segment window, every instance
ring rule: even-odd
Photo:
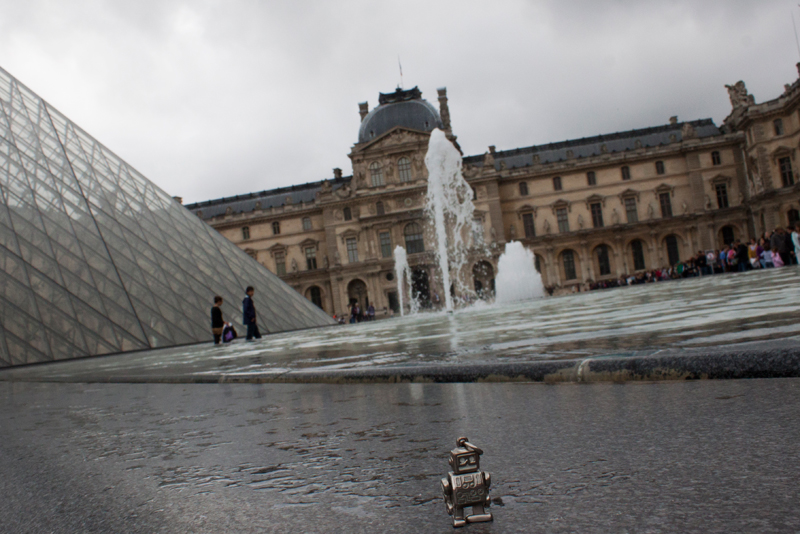
[[[302,220],[303,230],[305,231],[309,231],[312,229],[312,225],[310,217],[304,217]]]
[[[242,239],[246,240],[250,239],[250,228],[247,226],[243,227],[242,228]]]
[[[561,177],[557,177],[559,176],[553,178],[553,184],[554,190],[559,191],[557,190],[562,190],[562,186]]]
[[[601,245],[596,248],[596,250],[598,261],[599,272],[600,276],[610,275],[611,271],[608,251],[608,247],[605,245]]]
[[[589,186],[593,186],[596,185],[596,176],[595,171],[591,171],[587,172],[587,182]]]
[[[665,242],[667,250],[669,264],[673,266],[680,261],[679,255],[678,244],[677,239],[675,235],[670,235],[665,238]]]
[[[531,213],[523,213],[522,216],[524,232],[526,238],[531,238],[535,237],[535,228],[533,214]]]
[[[472,194],[473,192],[472,199],[473,201],[477,200],[477,191],[475,187],[472,187]]]
[[[787,187],[794,184],[794,180],[790,157],[779,158],[780,175],[782,179],[783,187]]]
[[[374,162],[369,165],[371,177],[372,187],[384,186],[384,179],[382,169],[379,163]]]
[[[343,217],[345,221],[350,221],[352,218],[352,213],[350,208],[346,206],[343,210]]]
[[[626,211],[627,221],[629,223],[634,223],[638,222],[638,214],[636,200],[634,197],[624,198],[624,203]]]
[[[385,208],[383,202],[377,202],[376,205],[376,211],[378,216],[386,215],[385,214]]]
[[[735,233],[733,227],[729,226],[724,226],[721,230],[722,240],[725,245],[730,245],[735,239]]]
[[[711,154],[712,164],[715,165],[719,165],[721,164],[721,160],[720,153],[717,151],[713,151]]]
[[[473,219],[472,231],[473,235],[473,245],[479,245],[484,243],[485,231],[483,221],[479,216]]]
[[[657,174],[661,175],[665,174],[665,169],[664,162],[662,161],[657,161],[655,164]]]
[[[276,265],[276,271],[277,275],[286,275],[285,251],[278,251],[274,253],[274,257]]]
[[[800,223],[800,212],[796,209],[790,209],[787,213],[787,219],[789,228],[794,228],[797,223]]]
[[[398,168],[399,180],[404,183],[411,181],[411,161],[406,157],[401,157],[398,161]]]
[[[622,180],[626,180],[626,181],[631,179],[630,170],[629,166],[624,166],[621,168],[621,172]]]
[[[527,182],[520,182],[519,185],[519,190],[520,196],[526,196],[529,194],[528,190],[528,186]]]
[[[661,210],[661,214],[663,218],[667,218],[672,217],[672,212],[670,196],[669,191],[664,193],[660,193],[659,196]]]
[[[321,291],[318,286],[311,286],[308,291],[309,300],[318,307],[322,309],[322,304]]]
[[[358,262],[357,238],[351,237],[346,239],[346,246],[348,255],[348,259],[349,263],[354,263]]]
[[[276,221],[272,223],[272,227],[273,235],[277,235],[280,234],[280,223]]]
[[[306,247],[305,252],[307,268],[309,270],[317,270],[316,251],[316,247]]]
[[[592,218],[594,228],[601,228],[604,226],[603,222],[602,207],[601,203],[592,203],[590,206]]]
[[[379,238],[380,244],[381,254],[383,258],[390,258],[392,255],[391,236],[389,231],[384,231],[379,233]]]
[[[566,280],[572,280],[577,278],[575,267],[574,254],[573,250],[567,250],[562,253],[564,267],[565,277]]]
[[[718,207],[720,209],[726,208],[729,206],[728,199],[727,188],[726,184],[716,184],[715,187],[717,199]]]
[[[646,269],[644,257],[643,244],[641,240],[634,240],[631,244],[632,253],[634,270],[642,270]]]
[[[557,208],[556,213],[559,232],[564,233],[569,232],[569,224],[567,212],[567,208]]]
[[[419,224],[415,223],[409,223],[404,230],[404,234],[407,254],[411,254],[424,252],[424,244],[422,230]]]
[[[778,118],[780,119],[776,119],[773,121],[774,131],[776,136],[779,136],[784,134],[784,130],[783,126],[782,119]]]

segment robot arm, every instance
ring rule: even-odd
[[[452,515],[454,509],[452,501],[452,487],[448,479],[449,478],[442,478],[441,483],[442,491],[446,506],[447,512],[450,515]]]

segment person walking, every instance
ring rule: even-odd
[[[790,264],[789,245],[787,238],[782,227],[777,227],[770,238],[770,243],[773,254],[773,263],[775,263],[775,267],[779,267],[777,260],[776,262],[774,255],[779,255],[781,266]]]
[[[251,286],[246,287],[246,296],[243,302],[243,322],[247,328],[246,341],[251,341],[255,339],[260,339],[261,335],[258,329],[257,323],[256,312],[253,301],[254,288]]]
[[[794,230],[791,235],[791,238],[794,250],[795,256],[795,263],[800,265],[800,221],[795,226]]]
[[[214,296],[214,304],[211,309],[211,327],[215,345],[220,344],[225,324],[222,313],[221,306],[223,302],[223,298],[220,296]]]

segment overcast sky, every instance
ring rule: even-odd
[[[404,87],[420,86],[424,97],[436,105],[436,87],[447,86],[453,128],[466,155],[482,154],[490,144],[502,150],[667,123],[672,114],[684,120],[712,117],[719,125],[731,109],[724,85],[744,80],[757,102],[777,97],[797,76],[798,51],[791,17],[800,22],[797,0],[578,1],[470,0],[446,1],[200,1],[0,0],[0,65],[165,190],[190,202],[331,178],[334,166],[352,172],[348,153],[358,134],[358,101],[376,105],[379,92],[392,92],[399,83],[398,55],[402,62]]]

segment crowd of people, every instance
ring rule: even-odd
[[[374,321],[376,313],[373,305],[369,303],[368,307],[362,310],[357,302],[353,302],[350,307],[349,324],[357,323],[369,321]],[[340,324],[344,324],[349,321],[345,315],[338,316],[334,314],[333,318]]]
[[[800,256],[800,222],[792,229],[777,228],[773,231],[763,234],[759,239],[751,238],[749,244],[736,240],[720,249],[698,252],[695,256],[686,261],[676,263],[674,266],[649,270],[611,280],[588,283],[588,289],[592,290],[654,282],[698,276],[747,271],[757,269],[775,268],[798,264]]]

